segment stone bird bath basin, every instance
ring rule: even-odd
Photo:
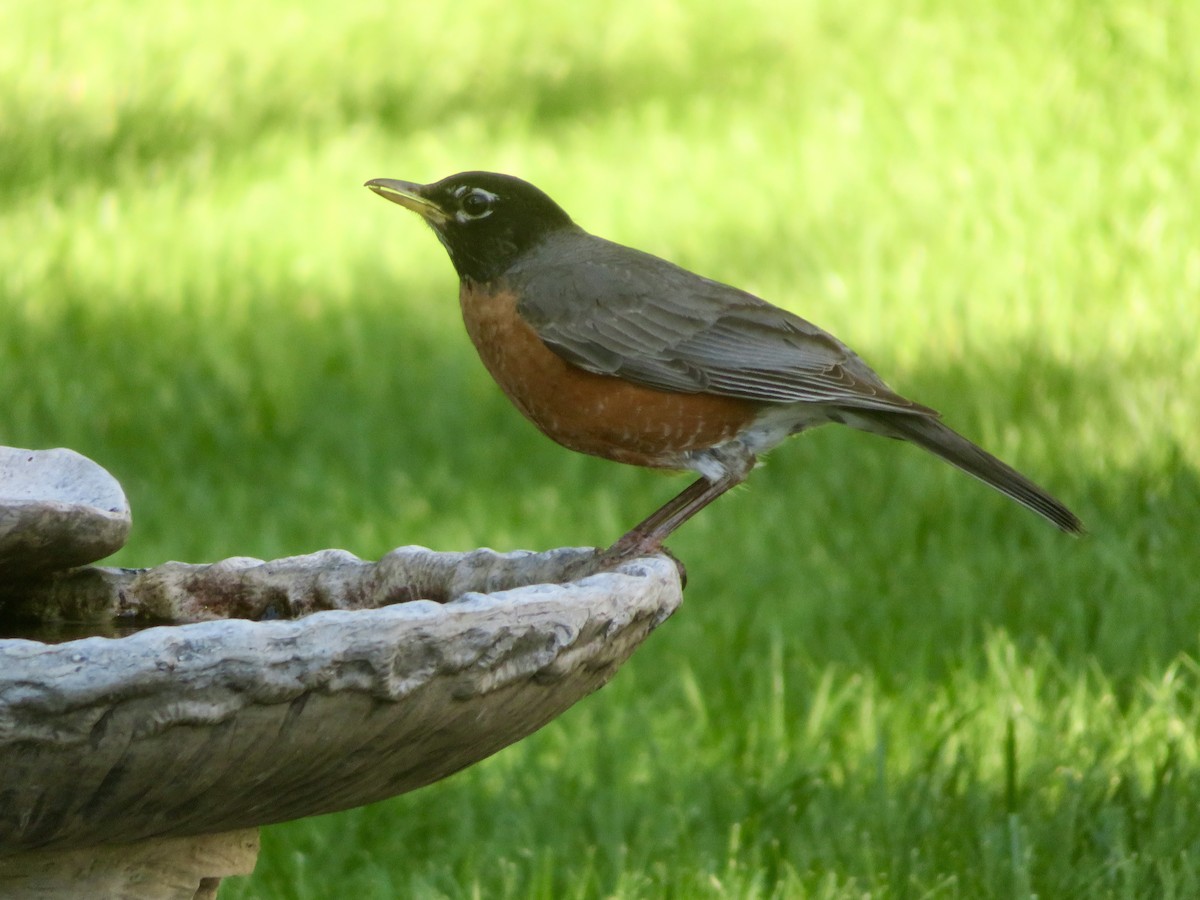
[[[0,897],[214,897],[221,877],[253,870],[258,826],[365,804],[421,787],[460,770],[535,731],[608,680],[648,634],[677,608],[683,598],[676,565],[664,556],[641,559],[597,574],[592,548],[567,548],[541,553],[439,553],[419,547],[398,548],[374,563],[334,550],[269,562],[241,557],[206,566],[171,563],[143,570],[81,566],[81,557],[115,550],[94,532],[113,533],[112,517],[128,516],[123,496],[84,480],[79,516],[95,520],[90,527],[64,510],[74,503],[59,490],[52,515],[34,512],[37,490],[0,482]],[[45,634],[82,624],[106,634],[50,643]],[[60,455],[79,472],[82,456]]]

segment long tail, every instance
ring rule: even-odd
[[[1072,534],[1082,534],[1084,530],[1081,520],[1062,503],[1010,466],[957,433],[932,416],[868,410],[855,410],[853,418],[865,420],[860,426],[867,430],[910,441],[996,489],[1022,505],[1044,517],[1063,531]]]

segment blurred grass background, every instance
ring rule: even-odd
[[[406,542],[443,550],[607,544],[683,483],[571,454],[539,436],[491,385],[461,329],[450,262],[421,223],[360,187],[377,175],[427,181],[470,167],[512,172],[539,184],[589,229],[754,291],[817,322],[849,342],[893,384],[1040,481],[1081,513],[1092,533],[1078,542],[915,449],[829,428],[782,446],[746,486],[688,525],[671,544],[690,569],[687,602],[609,686],[527,741],[440,785],[368,808],[267,829],[257,873],[227,882],[221,897],[1192,897],[1200,895],[1197,638],[1200,633],[1200,327],[1198,6],[1173,0],[867,3],[549,2],[206,4],[55,1],[0,5],[0,442],[21,447],[71,446],[110,467],[130,494],[136,529],[116,564],[297,554],[334,546],[371,558]]]

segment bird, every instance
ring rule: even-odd
[[[548,437],[569,449],[635,466],[695,472],[700,477],[612,544],[602,557],[612,563],[665,550],[664,541],[694,515],[749,476],[761,456],[791,436],[829,422],[913,443],[998,490],[1072,535],[1084,532],[1079,518],[1043,488],[943,423],[938,412],[895,393],[853,350],[825,330],[748,292],[702,276],[656,256],[588,233],[541,189],[513,175],[468,170],[427,184],[377,177],[364,186],[418,215],[430,226],[448,254],[460,281],[459,300],[466,330],[487,370],[517,409]]]

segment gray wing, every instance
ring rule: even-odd
[[[932,415],[937,414],[894,393],[855,353],[827,332],[746,292],[701,277],[661,259],[591,236],[584,243],[576,234],[574,243],[548,249],[529,270],[515,269],[510,275],[522,289],[519,310],[549,348],[576,366],[595,373],[619,376],[653,388],[690,393],[709,393],[769,403],[801,402]]]

